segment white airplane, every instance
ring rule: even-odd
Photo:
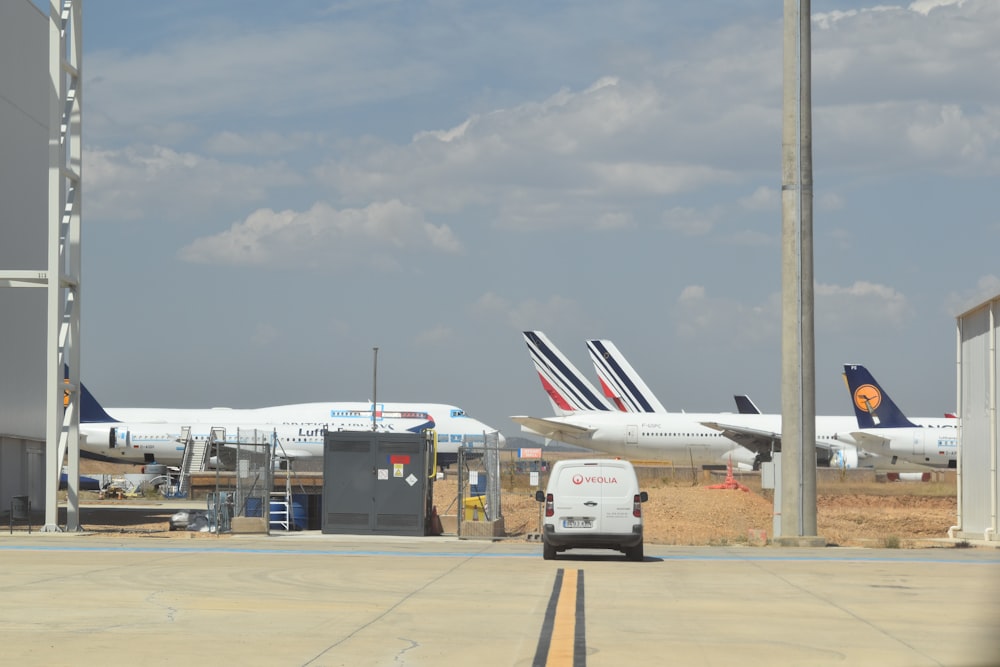
[[[752,467],[757,468],[760,462],[769,461],[773,452],[780,450],[781,415],[763,415],[752,401],[746,395],[734,395],[739,415],[724,413],[713,415],[686,415],[699,418],[700,425],[722,432],[732,441],[755,453]],[[607,396],[631,411],[662,414],[665,410],[651,410],[648,406],[661,405],[643,380],[614,344],[607,340],[588,340],[587,346]],[[838,428],[849,429],[853,419],[849,417],[817,417],[817,464],[822,467],[856,468],[862,460],[868,465],[875,457],[867,451],[859,451],[853,442],[834,440]]]
[[[543,437],[634,460],[650,460],[671,461],[679,465],[698,467],[724,467],[731,461],[741,467],[750,467],[756,457],[755,453],[735,444],[722,434],[701,424],[699,419],[707,416],[681,413],[631,413],[612,409],[593,386],[541,331],[525,331],[523,335],[544,390],[548,395],[557,416],[550,417],[512,416],[512,420],[520,424],[523,430]]]
[[[855,412],[858,427],[847,436],[869,449],[878,452],[895,464],[901,461],[937,468],[957,468],[957,423],[955,418],[941,418],[919,419],[917,424],[907,418],[864,366],[855,364],[844,365],[844,374]]]
[[[645,382],[612,341],[605,339],[592,339],[587,341],[587,346],[604,395],[621,412],[647,413],[663,413],[668,412]],[[760,410],[747,395],[734,395],[737,411],[742,414],[760,414]]]
[[[587,347],[604,394],[620,411],[640,413],[666,413],[667,411],[613,342],[605,339],[592,339],[587,341]]]
[[[209,439],[214,429],[224,429],[226,441],[260,442],[262,435],[268,443],[276,435],[275,453],[286,458],[323,456],[325,432],[330,431],[346,431],[421,432],[426,429],[435,429],[438,441],[437,464],[443,467],[456,462],[458,446],[485,443],[486,433],[496,433],[501,445],[504,439],[496,430],[469,416],[462,409],[452,405],[427,403],[379,403],[375,406],[369,402],[335,402],[295,404],[249,409],[212,408],[204,409],[103,408],[86,388],[81,385],[81,452],[94,457],[121,462],[181,464],[185,447],[183,434],[187,426],[193,441]]]

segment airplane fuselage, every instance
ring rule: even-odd
[[[439,465],[448,465],[455,460],[458,446],[484,443],[486,433],[496,430],[468,416],[458,407],[441,404],[380,404],[373,420],[371,403],[346,402],[298,404],[252,409],[176,409],[110,408],[105,411],[113,421],[81,423],[81,450],[105,458],[127,462],[147,463],[154,461],[168,465],[177,465],[182,461],[185,445],[182,434],[188,426],[191,441],[208,440],[214,429],[224,429],[227,441],[275,442],[275,454],[296,458],[322,455],[326,431],[356,431],[407,432],[432,428],[437,432]]]

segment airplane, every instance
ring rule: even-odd
[[[592,339],[587,341],[587,346],[604,395],[622,412],[666,413],[666,409],[612,341],[605,339]],[[738,413],[745,414],[760,414],[760,410],[747,395],[734,395]]]
[[[724,468],[730,460],[739,467],[749,467],[755,458],[755,453],[735,444],[723,435],[699,423],[698,415],[679,413],[630,413],[614,409],[542,331],[524,331],[523,335],[543,388],[548,396],[556,415],[551,417],[513,416],[512,420],[521,425],[522,430],[555,440],[635,460],[659,460],[697,467]]]
[[[611,341],[591,339],[586,344],[607,396],[623,409],[631,412],[664,413],[662,406],[631,364]],[[780,415],[764,416],[747,395],[734,395],[739,415],[758,415],[747,419],[728,417],[700,422],[705,426],[721,431],[734,442],[756,453],[752,466],[755,470],[760,463],[771,459],[771,453],[780,449]],[[831,431],[840,421],[845,429],[853,422],[850,417],[838,418],[818,417],[817,427],[824,435],[817,440],[817,451],[818,464],[824,467],[857,468],[860,461],[874,458],[870,453],[858,450],[852,443],[833,441],[831,436],[836,430]],[[660,410],[646,409],[653,405],[660,405]]]
[[[957,467],[957,425],[954,417],[922,419],[917,424],[908,419],[864,366],[856,364],[844,364],[844,375],[854,408],[858,429],[849,434],[854,441],[861,443],[868,449],[881,453],[895,465],[900,460],[936,468],[948,468],[953,469]]]
[[[212,408],[206,409],[106,408],[102,407],[87,388],[81,384],[80,445],[82,454],[118,462],[152,463],[178,465],[182,462],[185,446],[185,428],[189,429],[191,441],[208,440],[214,430],[223,430],[228,441],[234,437],[244,442],[274,439],[275,454],[288,459],[323,456],[325,433],[331,430],[349,431],[418,432],[433,428],[438,435],[437,464],[444,468],[456,462],[459,445],[484,444],[487,433],[495,433],[502,448],[504,438],[498,431],[467,415],[464,410],[452,405],[429,403],[396,403],[338,402],[293,404],[250,409]]]
[[[667,411],[613,342],[605,339],[591,339],[586,343],[604,395],[612,401],[620,411],[638,413],[666,413]]]
[[[761,412],[748,395],[733,395],[737,406],[737,411],[741,414],[761,414]]]

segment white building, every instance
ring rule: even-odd
[[[1000,484],[1000,441],[998,427],[1000,361],[997,350],[1000,321],[1000,294],[957,317],[958,356],[958,383],[957,402],[960,421],[958,433],[959,448],[958,461],[958,524],[949,531],[949,535],[956,538],[1000,543],[998,532],[998,488]]]

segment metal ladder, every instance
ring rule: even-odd
[[[207,440],[197,440],[192,437],[190,426],[182,427],[181,440],[185,445],[181,466],[178,484],[178,495],[186,497],[190,490],[190,477],[192,472],[200,472],[204,470],[208,452],[212,443],[225,441],[225,429],[221,427],[211,427],[210,436]]]

